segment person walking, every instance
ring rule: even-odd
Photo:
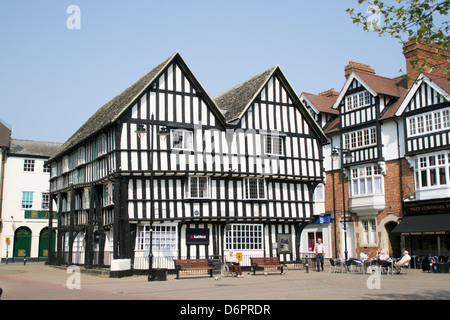
[[[319,273],[320,269],[323,271],[324,271],[323,264],[324,266],[324,260],[325,248],[323,243],[322,242],[321,238],[318,238],[315,247],[315,253],[317,270]]]

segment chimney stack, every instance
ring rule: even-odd
[[[319,96],[328,97],[329,97],[333,98],[338,96],[339,94],[339,92],[336,92],[333,87],[332,89],[319,93]]]
[[[360,71],[372,74],[375,74],[375,70],[373,69],[368,65],[363,64],[351,61],[350,61],[348,65],[345,68],[345,76],[347,80],[348,78],[352,72],[353,71]]]
[[[419,69],[424,62],[427,62],[435,65],[448,62],[450,61],[450,52],[440,49],[436,45],[430,44],[426,44],[425,42],[417,43],[412,41],[404,42],[403,51],[406,61],[407,72],[408,80],[408,89],[412,86],[417,79],[421,72],[420,73]],[[420,59],[417,64],[413,66],[411,63],[411,61],[417,58]],[[428,68],[422,72],[430,72],[431,66],[427,66]]]

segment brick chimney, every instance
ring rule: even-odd
[[[329,97],[333,98],[338,96],[339,94],[339,92],[336,92],[333,87],[332,89],[319,93],[319,96],[328,97]]]
[[[450,52],[439,49],[435,45],[422,43],[416,43],[412,41],[404,42],[403,48],[403,52],[406,60],[407,74],[409,78],[408,81],[408,89],[412,86],[417,78],[421,73],[419,70],[424,61],[423,60],[431,64],[438,64],[445,63],[450,61]],[[414,67],[411,63],[412,60],[417,58],[421,59]],[[430,65],[424,72],[429,72],[431,67]]]
[[[375,74],[375,70],[373,69],[368,65],[363,64],[351,61],[350,61],[348,65],[345,68],[345,76],[347,80],[352,71],[360,71],[372,74]]]

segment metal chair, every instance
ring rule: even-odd
[[[340,259],[336,259],[330,258],[330,260],[329,274],[333,268],[333,273],[335,273],[338,267],[339,268],[341,273],[342,271],[342,261]]]
[[[357,259],[349,259],[347,262],[347,273],[350,268],[350,272],[353,273],[354,273],[356,269],[359,272],[357,273],[362,273],[363,269],[363,265],[361,261]]]

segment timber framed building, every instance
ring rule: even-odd
[[[173,268],[173,259],[221,257],[229,250],[244,253],[243,265],[249,265],[251,256],[279,256],[281,261],[295,261],[298,257],[301,230],[313,219],[313,191],[324,178],[322,145],[326,140],[324,133],[300,100],[278,65],[212,99],[207,93],[188,67],[181,55],[177,52],[98,110],[61,148],[49,161],[51,170],[50,187],[51,196],[56,200],[58,216],[57,249],[50,263],[82,264],[87,267],[113,265],[114,261],[128,261],[131,270],[147,270],[150,243],[152,243],[154,267]],[[150,219],[154,225],[150,231]]]

